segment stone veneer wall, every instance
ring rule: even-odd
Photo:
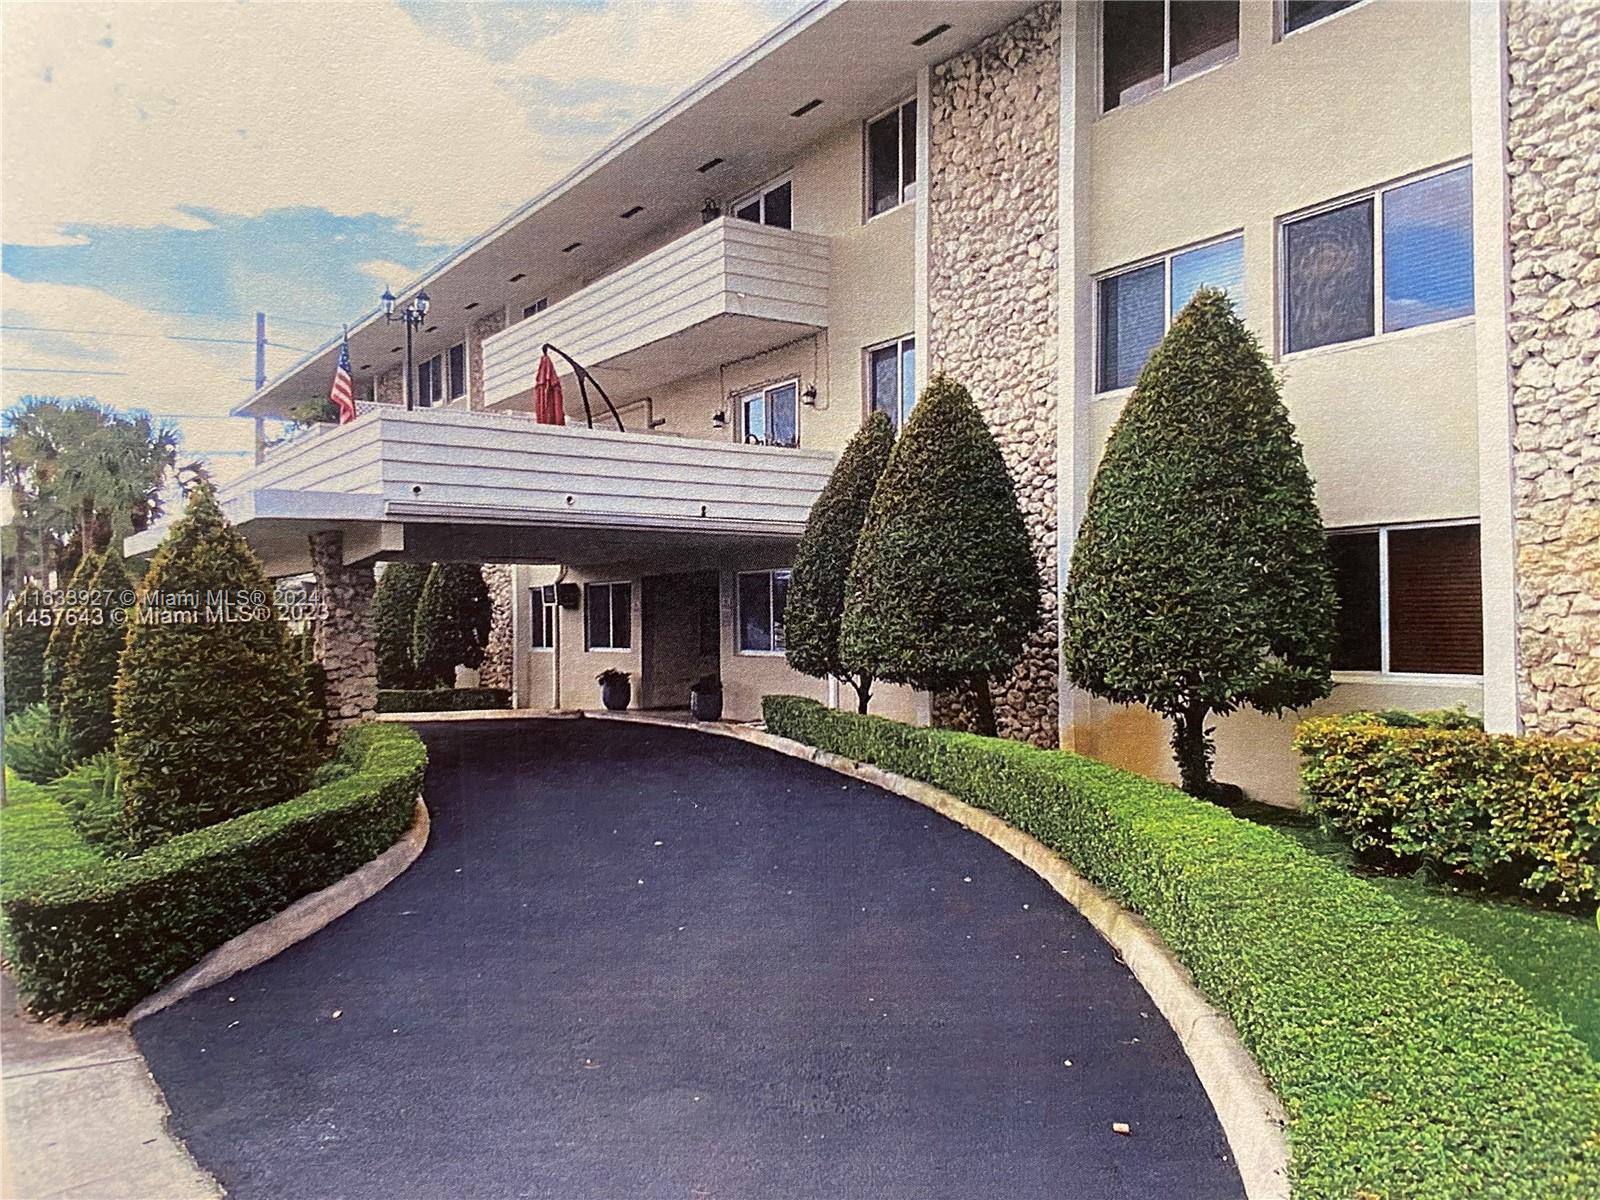
[[[311,563],[326,614],[315,625],[314,655],[325,671],[325,706],[329,727],[334,733],[375,713],[377,684],[372,604],[375,583],[372,565],[346,566],[343,561],[342,532],[329,531],[309,534]]]
[[[1521,717],[1528,732],[1600,739],[1600,373],[1595,364],[1600,348],[1600,4],[1592,0],[1512,0],[1508,7],[1511,303],[1508,324],[1513,381],[1516,561]]]
[[[932,70],[930,99],[928,364],[953,375],[970,390],[990,424],[1016,486],[1037,559],[1046,620],[1012,675],[993,686],[1000,734],[1052,747],[1059,743],[1057,708],[1058,641],[1057,636],[1056,391],[1060,7],[1045,3],[1003,30]],[[938,724],[967,725],[967,704],[955,697],[938,697],[933,711]]]
[[[483,353],[482,344],[485,339],[507,327],[507,311],[499,308],[472,321],[467,330],[468,384],[468,400],[470,408],[481,408],[483,404]]]
[[[480,668],[480,682],[483,687],[511,688],[514,668],[513,599],[512,566],[486,563],[481,569],[490,596],[492,608],[492,624],[485,658]]]
[[[400,405],[404,404],[403,380],[404,374],[403,369],[397,366],[379,374],[374,382],[374,399],[376,403]]]

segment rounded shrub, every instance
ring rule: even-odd
[[[924,391],[895,446],[875,490],[848,575],[840,641],[841,659],[846,670],[930,690],[974,689],[981,730],[995,732],[988,680],[1010,670],[1041,617],[1040,580],[1013,484],[994,439],[966,388],[939,372]]]
[[[426,565],[392,561],[386,565],[376,587],[373,602],[373,616],[378,685],[380,689],[410,689],[416,681],[416,670],[412,655],[414,625],[419,600],[430,570]]]
[[[1147,363],[1108,440],[1077,535],[1063,605],[1063,660],[1075,684],[1114,703],[1140,703],[1174,721],[1173,747],[1186,792],[1211,796],[1212,743],[1206,719],[1247,705],[1274,715],[1329,695],[1336,601],[1331,563],[1309,473],[1270,364],[1222,291],[1203,288],[1186,306]]]
[[[72,643],[61,689],[61,719],[67,744],[73,759],[83,759],[107,749],[113,742],[114,693],[120,658],[127,636],[128,601],[133,597],[132,582],[120,554],[109,548],[100,560],[100,566],[89,585],[95,602],[83,611],[85,619]]]
[[[226,520],[209,486],[192,493],[187,510],[158,549],[141,587],[116,690],[116,754],[128,832],[140,847],[281,801],[301,789],[314,763],[315,715],[306,704],[303,673],[272,602],[265,572],[241,535]]]
[[[432,566],[418,601],[414,623],[412,651],[419,686],[450,687],[454,682],[455,667],[478,668],[485,658],[492,620],[492,602],[479,565],[470,563],[440,563]]]
[[[44,700],[44,659],[52,628],[45,623],[50,613],[43,605],[43,591],[37,584],[30,583],[16,593],[5,611],[3,650],[6,713],[11,715]]]
[[[812,507],[794,559],[784,616],[787,661],[792,668],[819,679],[833,676],[846,679],[856,691],[859,711],[867,712],[872,682],[870,673],[846,671],[839,648],[847,578],[871,501],[894,445],[894,429],[886,414],[875,411],[847,444],[829,480]]]

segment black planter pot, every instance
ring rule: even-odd
[[[723,694],[721,689],[706,689],[692,688],[690,692],[690,714],[695,721],[716,721],[721,719],[723,708]]]
[[[628,707],[631,699],[631,680],[624,677],[605,681],[601,686],[602,701],[606,709],[616,711],[624,710]]]

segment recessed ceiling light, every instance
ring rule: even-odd
[[[400,346],[396,346],[391,348],[391,353],[398,353],[403,348]]]
[[[620,219],[629,219],[645,210],[642,205],[636,205],[620,214]]]
[[[819,98],[814,98],[790,113],[790,116],[797,118],[806,114],[820,106],[824,102]]]
[[[946,23],[942,23],[932,28],[922,35],[912,41],[913,46],[923,46],[949,30],[951,26]]]
[[[514,283],[520,281],[526,277],[526,273],[519,272],[508,279],[508,282]]]
[[[372,364],[363,364],[357,369],[364,371],[371,369]]]
[[[583,243],[580,241],[575,241],[562,248],[562,253],[570,253],[580,247]]]
[[[700,173],[706,173],[724,162],[723,157],[714,157],[701,165],[696,169]]]
[[[472,310],[479,306],[480,302],[475,301],[469,303],[464,306],[466,310]]]

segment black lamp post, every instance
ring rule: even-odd
[[[430,303],[426,290],[419,291],[410,304],[396,312],[396,297],[386,288],[381,299],[386,322],[402,321],[405,326],[405,375],[404,388],[405,406],[408,412],[414,410],[413,330],[425,321]]]

